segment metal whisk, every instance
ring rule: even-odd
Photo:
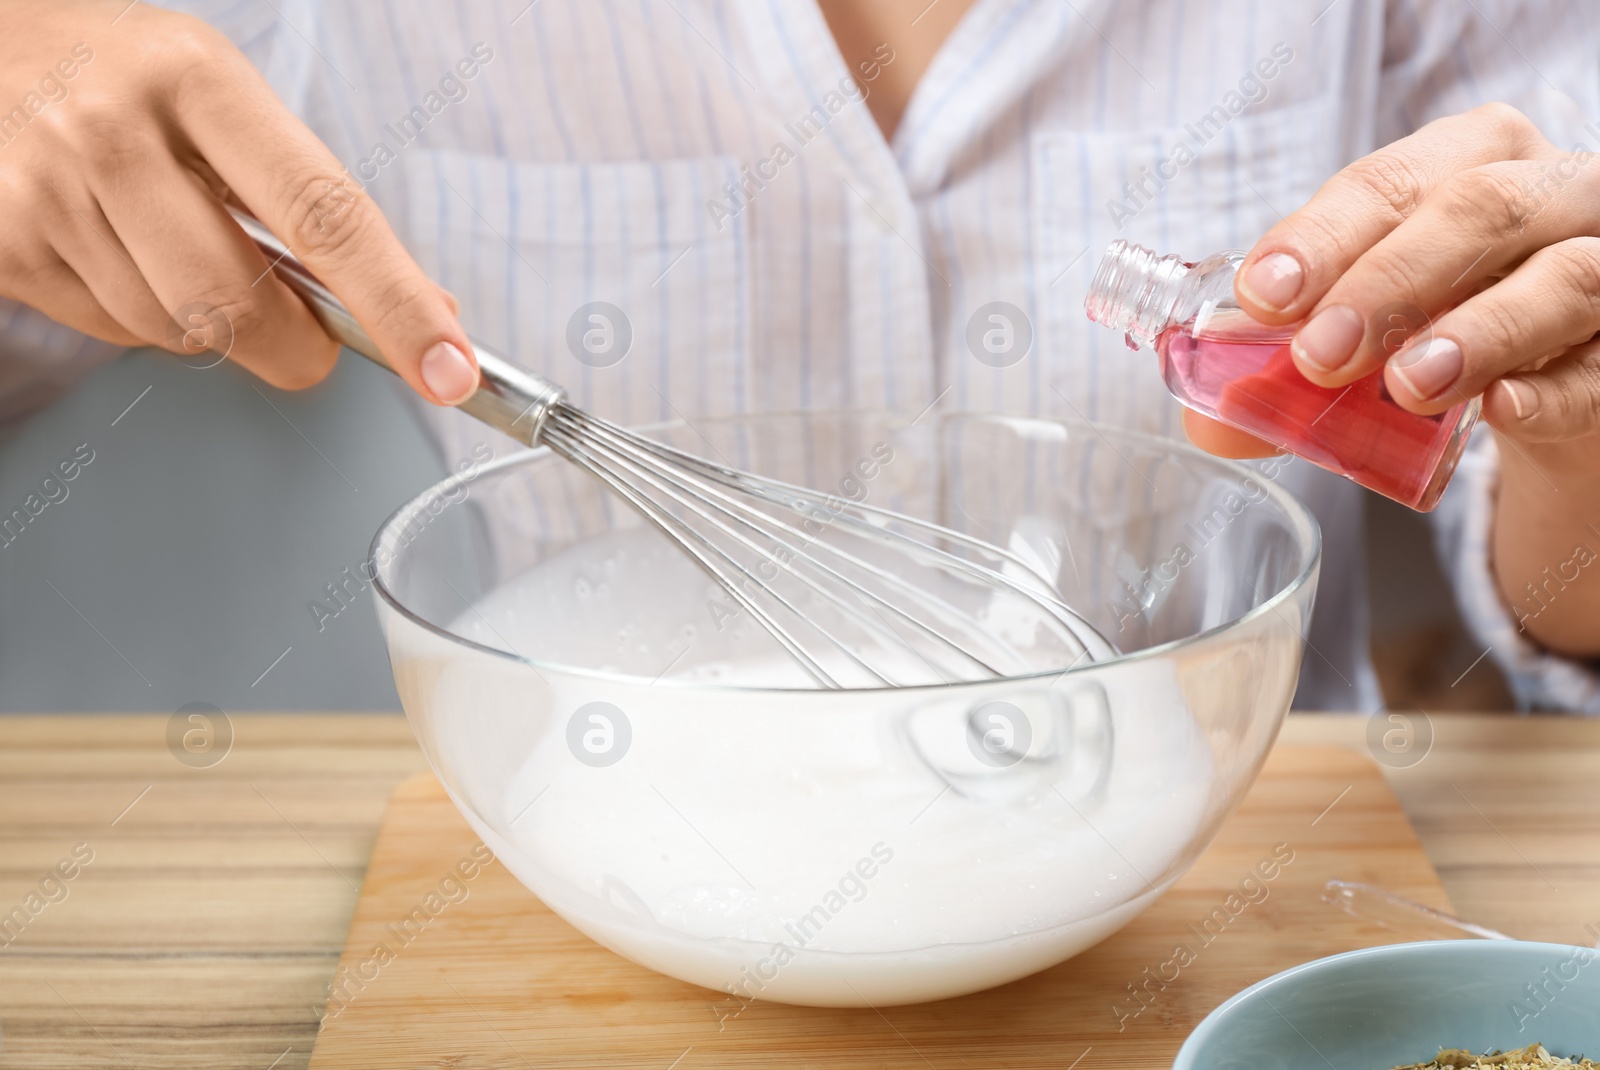
[[[482,378],[479,390],[458,408],[529,446],[544,446],[593,475],[686,553],[729,596],[731,615],[748,614],[821,687],[906,685],[970,680],[1059,668],[1115,656],[1114,647],[1059,597],[1047,575],[1019,554],[961,532],[874,505],[856,502],[716,464],[606,422],[567,403],[564,390],[474,343]],[[235,218],[263,251],[279,277],[304,300],[333,338],[387,369],[382,353],[345,308],[258,220],[235,210]]]

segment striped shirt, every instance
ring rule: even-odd
[[[1596,18],[1580,0],[1075,0],[977,0],[927,68],[892,139],[886,142],[860,97],[869,72],[849,72],[813,0],[180,0],[233,38],[375,198],[425,269],[462,299],[462,322],[476,338],[568,387],[576,402],[621,423],[799,408],[951,408],[1086,419],[1180,437],[1179,409],[1161,383],[1154,358],[1085,319],[1082,302],[1101,249],[1118,237],[1192,257],[1248,245],[1343,165],[1435,118],[1498,99],[1520,106],[1563,149],[1597,136],[1584,128],[1600,111]],[[1298,461],[1276,476],[1315,510],[1326,538],[1323,577],[1297,704],[1369,711],[1382,704],[1368,655],[1360,489]],[[1496,463],[1485,436],[1437,518],[1464,607],[1528,704],[1600,711],[1597,677],[1575,663],[1542,655],[1520,639],[1489,578],[1486,543]],[[31,403],[104,354],[31,313],[8,312],[0,415]],[[466,456],[481,433],[453,412],[429,413],[448,454]]]

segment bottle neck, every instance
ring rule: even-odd
[[[1098,267],[1085,302],[1086,313],[1091,320],[1111,328],[1125,331],[1130,341],[1153,347],[1158,336],[1172,324],[1171,319],[1183,290],[1186,278],[1195,265],[1184,261],[1176,255],[1158,256],[1151,249],[1119,239],[1109,247]]]

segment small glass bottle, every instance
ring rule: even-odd
[[[1292,361],[1288,346],[1300,323],[1268,327],[1241,310],[1234,296],[1234,278],[1245,252],[1221,252],[1194,264],[1119,239],[1109,247],[1095,274],[1085,305],[1090,320],[1126,332],[1130,347],[1151,346],[1159,355],[1163,377],[1171,393],[1187,407],[1242,430],[1421,512],[1434,509],[1458,462],[1481,407],[1475,398],[1431,417],[1413,414],[1393,402],[1381,370],[1340,389],[1323,388],[1304,378]]]

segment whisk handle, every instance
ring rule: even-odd
[[[481,378],[478,390],[457,408],[527,445],[537,445],[548,411],[566,395],[559,386],[513,365],[506,358],[473,341]],[[340,300],[298,260],[284,244],[258,220],[244,211],[229,207],[234,219],[261,250],[277,276],[306,303],[330,337],[389,371],[394,370],[375,343]]]

